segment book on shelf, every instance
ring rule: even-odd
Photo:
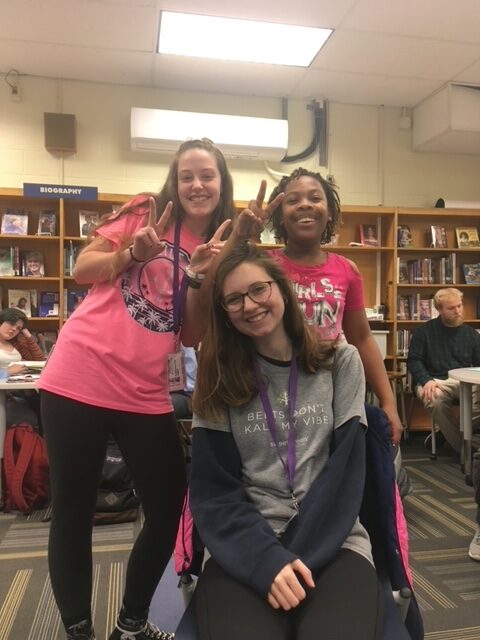
[[[400,357],[408,357],[408,350],[412,334],[411,330],[407,329],[398,329],[397,332],[397,344],[396,355]]]
[[[445,227],[441,226],[431,225],[431,246],[434,248],[447,248],[447,236]]]
[[[36,251],[31,251],[21,252],[21,275],[28,277],[45,277],[45,272],[44,257],[43,252],[34,250]]]
[[[72,276],[75,263],[81,248],[79,245],[70,240],[64,247],[64,276]]]
[[[7,297],[8,307],[17,309],[23,312],[28,318],[32,318],[30,294],[30,291],[25,289],[8,289],[7,293]]]
[[[360,224],[359,227],[360,241],[362,245],[369,246],[378,246],[379,244],[377,228],[377,224]]]
[[[15,276],[14,263],[14,254],[13,247],[0,247],[0,276]]]
[[[419,320],[427,321],[432,319],[438,317],[438,311],[435,307],[433,297],[427,298],[420,298],[419,301],[418,312],[419,310]]]
[[[57,331],[39,331],[33,334],[41,350],[45,357],[47,358],[56,342],[57,338]]]
[[[399,295],[397,299],[397,320],[411,320],[410,311],[410,301],[408,296]]]
[[[29,289],[28,291],[30,299],[30,305],[32,317],[38,317],[39,313],[38,304],[38,290],[36,289]]]
[[[39,295],[39,317],[59,317],[59,293],[56,291],[41,291]]]
[[[480,247],[480,241],[477,227],[456,227],[455,230],[457,241],[458,248]]]
[[[28,231],[28,214],[23,211],[25,210],[19,210],[7,209],[3,215],[0,229],[2,234],[17,235],[27,235]]]
[[[400,284],[409,284],[409,279],[407,261],[402,260],[399,258],[397,258],[397,282]]]
[[[92,233],[99,221],[99,216],[98,212],[93,211],[79,210],[79,223],[80,237],[88,237]]]
[[[56,235],[56,212],[52,210],[44,210],[40,212],[38,224],[37,235],[44,236],[52,236]]]
[[[480,285],[480,263],[473,263],[471,264],[463,264],[462,267],[466,285]]]
[[[409,247],[413,246],[413,242],[410,227],[407,225],[399,225],[397,231],[397,247]]]
[[[87,294],[87,290],[72,290],[64,289],[64,317],[69,318],[76,309],[82,303],[84,299]]]

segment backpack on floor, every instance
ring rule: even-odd
[[[5,437],[4,454],[5,496],[5,511],[19,510],[27,514],[36,509],[43,508],[48,503],[49,487],[49,480],[48,459],[45,441],[31,425],[26,423],[14,424],[7,429]]]
[[[137,518],[140,501],[135,489],[132,477],[115,440],[109,439],[97,496],[96,511],[94,518],[94,524],[110,524],[133,521]]]

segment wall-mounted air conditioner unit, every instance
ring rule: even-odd
[[[145,151],[161,153],[174,153],[185,140],[206,137],[212,140],[228,157],[255,160],[281,160],[286,154],[288,143],[288,120],[177,111],[132,107],[131,112],[131,148],[135,151]]]

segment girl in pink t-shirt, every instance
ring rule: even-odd
[[[169,393],[181,384],[180,339],[187,344],[198,343],[195,308],[202,294],[199,286],[220,246],[220,240],[235,212],[232,183],[223,155],[209,140],[190,140],[180,147],[170,168],[166,183],[160,194],[140,194],[97,226],[92,240],[79,255],[73,275],[79,284],[92,284],[91,290],[63,327],[40,380],[42,419],[49,454],[53,511],[49,547],[49,566],[52,586],[68,639],[95,640],[91,612],[92,570],[91,535],[98,483],[110,433],[115,437],[133,477],[143,508],[145,523],[135,543],[129,560],[122,608],[109,640],[154,638],[167,640],[171,635],[157,629],[147,619],[154,592],[172,553],[185,491],[184,462]]]
[[[288,274],[295,288],[299,303],[309,323],[317,325],[322,336],[328,339],[335,339],[342,331],[347,341],[356,346],[363,362],[367,381],[377,396],[391,424],[394,444],[400,441],[402,427],[379,348],[371,332],[365,312],[362,278],[353,262],[339,255],[325,251],[321,246],[331,241],[332,236],[337,230],[340,220],[340,201],[335,187],[318,174],[299,167],[289,176],[284,177],[273,191],[269,199],[270,204],[283,192],[284,196],[279,205],[272,207],[271,221],[276,238],[286,244],[285,248],[273,252]],[[262,215],[260,208],[255,213]]]

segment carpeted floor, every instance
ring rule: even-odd
[[[473,489],[465,484],[458,464],[446,446],[441,449],[437,461],[431,461],[422,443],[423,438],[417,436],[408,444],[402,445],[403,460],[413,488],[404,505],[410,533],[410,561],[415,583],[416,594],[423,615],[427,640],[480,640],[480,563],[472,561],[466,552],[476,527]],[[0,514],[0,640],[64,640],[48,577],[46,551],[49,526],[42,511],[27,517],[20,514]],[[138,522],[95,527],[93,540],[94,556],[94,614],[98,640],[106,640],[113,625],[120,602],[128,554],[140,526]],[[175,628],[183,609],[183,601],[171,564],[160,584],[152,604],[151,619],[162,628],[170,631]]]
[[[473,489],[465,484],[458,462],[446,444],[440,449],[437,461],[431,460],[423,446],[422,438],[417,435],[412,444],[402,445],[403,461],[414,491],[405,499],[404,508],[409,528],[410,542],[410,563],[414,579],[415,590],[422,612],[427,640],[480,640],[480,563],[468,558],[468,547],[476,529],[475,516],[476,506],[473,497]]]
[[[45,511],[39,511],[30,516],[0,513],[0,640],[64,640],[65,636],[52,593],[47,568],[47,544],[49,524],[45,520]],[[121,601],[127,558],[140,526],[138,522],[94,527],[93,540],[94,557],[93,612],[98,640],[106,640],[114,624]],[[155,595],[151,611],[151,620],[166,630],[174,630],[183,610],[183,602],[180,590],[176,588],[178,581],[170,564]]]

